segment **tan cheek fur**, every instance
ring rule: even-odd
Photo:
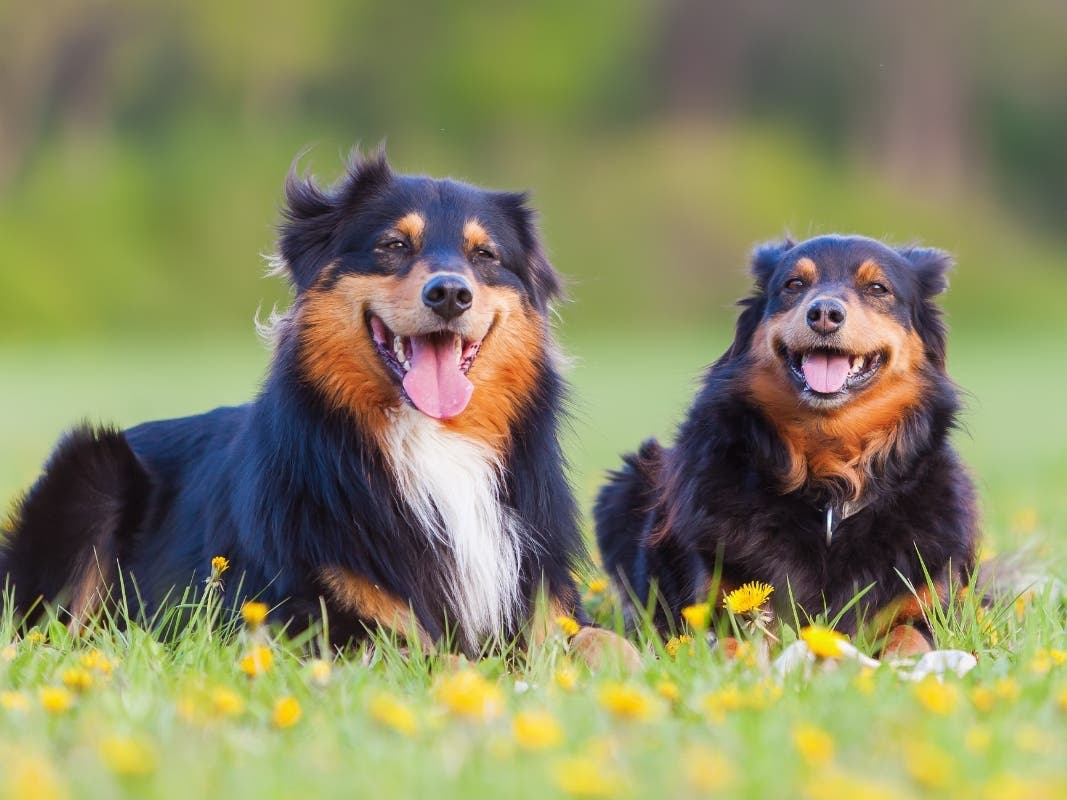
[[[443,423],[448,429],[483,440],[499,451],[508,444],[511,429],[524,409],[534,389],[545,354],[545,339],[549,335],[543,320],[536,312],[523,304],[515,293],[509,290],[482,286],[477,289],[474,311],[484,302],[487,313],[492,313],[493,325],[468,376],[475,388],[469,405],[462,414]]]
[[[861,396],[838,409],[816,410],[801,404],[773,343],[781,340],[789,346],[798,339],[797,331],[807,331],[802,305],[760,327],[754,335],[752,349],[754,364],[747,386],[751,397],[767,413],[789,451],[791,468],[782,477],[782,491],[794,491],[809,481],[842,480],[856,500],[861,496],[867,477],[897,444],[906,412],[919,403],[923,389],[921,370],[925,360],[923,343],[914,331],[908,332],[890,319],[855,302],[849,304],[849,322],[839,346],[856,353],[884,350],[889,354],[888,362]]]

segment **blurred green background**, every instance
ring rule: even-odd
[[[0,5],[0,495],[8,499],[32,480],[58,432],[78,418],[122,424],[198,411],[251,398],[269,356],[253,334],[253,317],[289,300],[282,281],[264,277],[286,171],[295,154],[310,145],[304,167],[329,182],[352,146],[386,141],[395,167],[532,192],[554,263],[571,278],[571,302],[561,309],[560,333],[574,360],[574,422],[567,443],[584,502],[618,454],[651,433],[669,437],[703,367],[725,348],[736,299],[747,290],[746,253],[761,239],[839,231],[941,246],[960,260],[946,304],[952,325],[951,370],[969,392],[966,428],[957,439],[980,480],[989,531],[1002,542],[1036,530],[1057,534],[1067,522],[1067,427],[1062,410],[1067,278],[1067,6],[1054,0],[1005,3],[716,2],[696,0],[588,0],[582,3],[244,2],[56,1]]]

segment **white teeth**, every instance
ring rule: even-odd
[[[862,371],[865,365],[866,360],[864,356],[859,356],[854,358],[851,366],[850,373],[854,375]]]
[[[395,335],[393,345],[393,352],[399,362],[403,363],[406,356],[402,337]]]
[[[410,371],[410,362],[406,360],[405,360],[401,362],[401,364],[405,372]]]

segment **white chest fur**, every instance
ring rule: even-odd
[[[434,540],[434,545],[449,550],[453,567],[450,577],[453,611],[461,621],[471,646],[475,646],[485,637],[512,627],[519,589],[520,557],[518,545],[520,522],[499,500],[501,466],[494,452],[485,445],[447,430],[442,424],[405,404],[392,417],[384,448],[400,490],[418,523]]]

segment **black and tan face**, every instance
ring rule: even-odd
[[[780,248],[773,259],[755,266],[757,280],[765,291],[766,302],[763,319],[751,343],[754,355],[765,373],[778,375],[802,404],[814,409],[831,410],[844,406],[869,393],[880,391],[879,385],[905,377],[909,380],[938,346],[924,340],[924,332],[940,337],[941,331],[924,331],[927,293],[923,267],[909,260],[909,251],[896,251],[876,241],[855,237],[820,237],[798,245]],[[945,260],[942,255],[937,277],[942,288]]]
[[[290,221],[282,233],[282,252],[298,287],[304,364],[309,376],[348,406],[390,407],[403,400],[434,419],[458,422],[469,415],[488,414],[487,403],[500,403],[524,390],[515,384],[533,380],[534,361],[542,356],[546,306],[559,292],[558,277],[541,252],[529,212],[521,195],[490,192],[457,182],[393,175],[381,159],[356,165],[340,190],[328,195],[304,182],[289,185]],[[306,220],[301,210],[328,209]]]

